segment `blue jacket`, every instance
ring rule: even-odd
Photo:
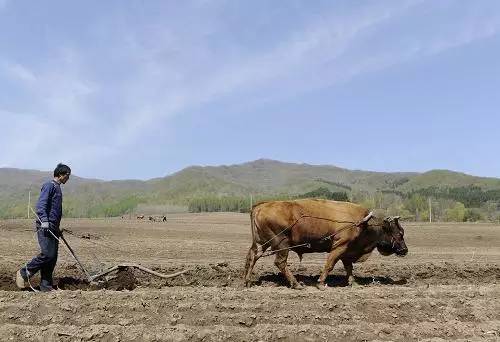
[[[43,184],[40,195],[36,207],[36,212],[38,216],[42,222],[49,222],[51,229],[59,229],[60,222],[62,217],[62,202],[63,198],[61,189],[60,184],[53,180]],[[37,226],[41,226],[39,222],[37,222]]]

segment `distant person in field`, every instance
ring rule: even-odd
[[[53,272],[56,265],[58,254],[58,239],[62,234],[60,227],[60,223],[62,216],[62,204],[63,198],[61,188],[61,184],[65,184],[68,180],[72,170],[66,165],[62,164],[58,164],[53,173],[54,178],[42,185],[41,192],[36,207],[36,229],[41,252],[17,272],[16,277],[16,284],[19,288],[23,289],[27,287],[29,279],[39,271],[41,276],[40,289],[43,293],[54,290],[53,285]]]

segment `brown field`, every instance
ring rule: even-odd
[[[250,243],[249,217],[244,214],[215,213],[211,214],[179,214],[170,216],[167,223],[117,219],[99,220],[81,219],[64,221],[64,227],[70,228],[75,235],[65,235],[87,267],[94,272],[121,262],[134,262],[165,273],[191,269],[185,276],[167,280],[148,275],[136,270],[121,272],[110,277],[107,282],[94,287],[86,284],[71,258],[61,246],[55,280],[63,290],[47,294],[18,291],[12,281],[14,272],[38,251],[29,220],[0,221],[0,340],[68,341],[91,340],[116,341],[172,341],[182,340],[205,341],[221,340],[228,341],[389,341],[500,341],[500,226],[489,224],[404,224],[409,254],[406,258],[384,257],[375,252],[367,262],[355,265],[354,273],[359,285],[346,287],[342,265],[338,264],[327,281],[330,286],[326,291],[319,291],[313,285],[325,260],[326,254],[308,254],[299,269],[298,257],[292,253],[289,262],[299,280],[309,286],[301,291],[289,289],[273,264],[273,257],[258,260],[254,275],[256,285],[248,289],[242,287],[241,274],[245,256]]]

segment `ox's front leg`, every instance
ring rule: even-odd
[[[342,262],[346,271],[347,283],[350,286],[354,284],[354,285],[356,284],[355,280],[353,276],[353,264],[350,260],[342,259]]]
[[[283,274],[289,282],[292,288],[297,289],[303,289],[303,286],[299,284],[287,265],[287,259],[289,252],[289,250],[283,250],[281,251],[276,253],[275,264]]]
[[[346,245],[339,245],[333,249],[329,254],[326,263],[322,272],[319,278],[318,283],[317,285],[318,289],[323,290],[326,288],[325,285],[325,281],[328,275],[334,267],[337,262],[341,257],[346,250],[347,249]]]

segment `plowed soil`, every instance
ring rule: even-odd
[[[13,281],[14,272],[39,251],[29,220],[0,220],[0,341],[84,341],[88,340],[121,341],[413,341],[500,341],[500,226],[491,224],[404,224],[409,254],[406,258],[384,257],[375,252],[365,263],[355,264],[354,273],[358,284],[347,287],[342,264],[338,264],[327,280],[329,287],[325,292],[314,287],[326,254],[306,254],[301,264],[293,252],[289,258],[290,267],[307,289],[299,291],[291,289],[273,264],[273,256],[259,260],[254,271],[252,288],[243,288],[241,274],[251,237],[248,214],[213,213],[209,214],[179,214],[170,216],[167,222],[158,223],[139,220],[109,219],[105,220],[75,219],[64,220],[62,225],[72,231],[65,236],[91,274],[122,263],[136,263],[165,274],[188,270],[184,275],[169,279],[163,279],[134,268],[125,268],[109,274],[96,283],[89,284],[71,257],[61,245],[54,279],[60,290],[49,293],[18,290]],[[36,277],[31,282],[35,289],[40,280]]]

